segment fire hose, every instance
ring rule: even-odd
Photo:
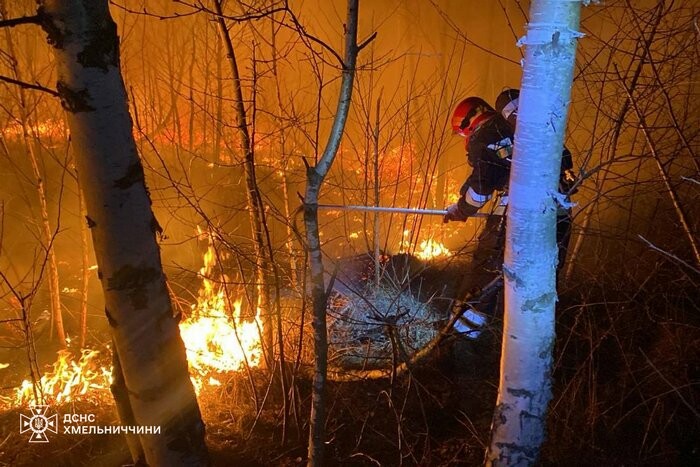
[[[318,208],[323,209],[331,209],[351,211],[378,212],[404,214],[425,215],[446,216],[448,210],[415,209],[413,208],[404,208],[375,206],[353,205],[322,204],[318,204]],[[476,213],[468,217],[489,217],[489,214],[485,213]]]

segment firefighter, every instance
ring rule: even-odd
[[[461,188],[458,202],[449,206],[443,222],[464,221],[476,212],[490,200],[494,192],[504,193],[508,182],[513,145],[513,130],[506,120],[480,97],[469,97],[458,104],[451,118],[454,133],[465,138],[468,162],[473,170]],[[507,199],[502,199],[500,205],[505,206]]]
[[[478,293],[479,303],[467,309],[464,315],[468,321],[459,321],[454,328],[470,337],[478,336],[480,329],[496,311],[501,290],[499,281],[505,242],[505,212],[507,205],[507,188],[513,151],[514,134],[517,117],[519,90],[507,89],[497,97],[495,110],[479,97],[470,97],[460,102],[455,109],[451,121],[454,132],[465,138],[468,163],[473,169],[460,191],[458,202],[448,206],[444,221],[465,221],[485,205],[496,194],[497,201],[479,237],[470,268],[461,287],[460,292],[470,291]],[[560,205],[557,215],[558,273],[564,262],[570,237],[571,217],[570,209]],[[562,160],[559,190],[567,200],[573,192],[575,178],[573,174],[571,153],[564,147]]]
[[[559,205],[557,213],[557,226],[556,237],[558,249],[558,262],[557,273],[563,267],[567,253],[571,230],[571,208]],[[519,89],[506,89],[497,96],[496,103],[496,110],[508,122],[514,134],[516,126],[519,97]],[[570,195],[575,194],[575,183],[576,179],[573,170],[573,165],[571,152],[564,146],[562,155],[560,177],[558,190],[563,195],[567,205],[570,201]]]
[[[469,337],[478,337],[482,325],[495,313],[501,289],[500,285],[493,287],[494,281],[500,281],[500,270],[503,260],[505,224],[504,216],[507,203],[507,190],[513,146],[513,129],[499,113],[482,99],[478,97],[469,97],[460,102],[455,109],[451,120],[454,133],[465,138],[468,162],[472,169],[471,173],[461,188],[458,202],[447,207],[443,222],[456,221],[465,221],[485,205],[495,194],[498,198],[484,228],[480,234],[472,260],[472,264],[459,287],[459,293],[470,291],[479,297],[479,303],[469,306],[464,314],[468,321],[461,320],[456,323],[455,329]]]
[[[481,98],[469,97],[458,104],[452,116],[452,126],[455,133],[465,138],[465,144],[467,151],[467,160],[472,169],[471,173],[461,188],[458,202],[448,206],[443,221],[464,221],[480,209],[496,194],[498,198],[479,240],[475,258],[484,260],[479,265],[492,269],[500,269],[502,254],[504,222],[503,218],[507,204],[507,190],[513,146],[513,130],[506,120]]]

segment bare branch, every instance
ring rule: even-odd
[[[283,1],[282,6],[271,7],[267,9],[259,9],[251,8],[253,11],[238,15],[233,16],[224,14],[221,10],[221,7],[213,10],[204,6],[203,2],[190,3],[183,0],[175,0],[176,3],[192,8],[196,12],[205,12],[219,18],[221,18],[238,23],[266,18],[280,12],[285,12],[290,11],[286,0]],[[175,13],[176,16],[158,16],[162,19],[168,19],[184,15]],[[191,12],[186,15],[192,14]]]
[[[506,8],[505,7],[502,1],[503,0],[498,0],[500,6],[504,14],[506,21],[511,32],[513,36],[514,41],[517,42],[518,38],[518,36],[512,24]],[[519,52],[520,52],[521,58],[524,58],[523,48],[518,48]],[[521,11],[522,13],[522,8]],[[526,14],[525,17],[526,19]]]
[[[520,66],[520,63],[510,58],[495,52],[475,42],[467,37],[443,9],[439,6],[435,0],[430,0],[430,2],[438,13],[456,34],[460,38],[469,44],[486,53],[502,59],[513,64]]]
[[[302,37],[311,41],[321,46],[332,54],[337,60],[341,67],[344,67],[344,61],[342,57],[329,45],[320,39],[306,32],[305,28],[301,24],[295,14],[289,9],[290,17],[295,27],[295,28]]]
[[[0,75],[0,81],[6,82],[12,84],[17,85],[25,89],[30,89],[45,92],[55,97],[59,97],[59,93],[56,91],[38,84],[34,84],[21,81],[11,78],[6,76]]]
[[[122,10],[131,14],[146,16],[159,19],[160,20],[178,19],[186,17],[197,14],[201,11],[198,9],[185,13],[175,13],[168,15],[159,14],[151,12],[145,6],[142,10],[137,10],[129,8],[124,5],[112,1],[109,3],[117,8]]]
[[[40,15],[35,15],[31,16],[27,16],[16,18],[6,19],[0,20],[0,27],[12,27],[25,24],[32,24],[39,25],[41,19]]]
[[[377,37],[377,32],[375,31],[366,39],[359,44],[358,45],[358,52],[360,51],[370,43]]]
[[[146,16],[162,20],[180,19],[201,13],[205,13],[228,20],[239,23],[249,21],[262,19],[274,15],[275,13],[288,11],[288,5],[286,0],[283,2],[282,6],[272,7],[262,10],[253,10],[252,12],[234,16],[219,13],[209,8],[199,1],[190,3],[182,0],[174,0],[174,3],[182,5],[192,9],[192,11],[183,13],[177,12],[169,14],[156,13],[144,7],[140,9],[136,9],[130,8],[123,4],[110,0],[110,4],[126,12],[137,15]]]
[[[238,16],[221,16],[224,18],[236,22],[243,22],[262,19],[280,12],[285,12],[289,11],[286,4],[281,7],[271,8],[260,12],[250,13]]]
[[[632,90],[626,86],[622,78],[616,65],[614,65],[617,76],[626,93],[631,104],[637,116],[642,131],[647,141],[648,146],[655,161],[667,192],[672,202],[682,227],[687,237],[697,263],[700,264],[700,248],[694,235],[686,212],[675,189],[671,183],[668,172],[663,163],[657,150],[656,145],[652,139],[646,120],[642,112],[639,108],[637,101],[632,94]]]
[[[651,249],[660,253],[664,255],[673,260],[673,261],[682,265],[700,275],[700,270],[689,264],[683,260],[672,254],[658,247],[645,238],[641,235],[638,235],[638,239],[639,238],[648,245]]]
[[[644,349],[639,348],[639,350],[642,354],[651,368],[652,368],[680,399],[687,408],[694,414],[696,418],[700,419],[700,413],[694,407],[682,394],[677,386],[676,386],[656,367],[643,350]]]

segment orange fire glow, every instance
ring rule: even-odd
[[[37,392],[40,400],[51,405],[59,405],[71,402],[78,399],[92,399],[98,402],[109,395],[109,389],[111,382],[111,368],[99,365],[99,352],[95,350],[84,349],[79,359],[75,360],[70,352],[66,350],[59,351],[59,355],[51,370],[45,373],[39,380],[37,386]],[[34,388],[30,380],[24,380],[20,386],[14,389],[11,395],[0,399],[4,406],[19,406],[36,403]]]
[[[216,254],[211,242],[204,258],[204,266],[199,270],[203,280],[196,303],[191,305],[192,314],[180,324],[181,335],[185,345],[190,368],[190,376],[197,393],[201,392],[202,388],[222,385],[219,379],[224,373],[241,371],[247,365],[251,367],[259,366],[262,359],[260,336],[259,312],[250,320],[242,319],[241,300],[233,300],[228,297],[223,281],[214,281],[214,267],[216,263]],[[111,368],[97,350],[84,349],[77,362],[70,351],[60,351],[59,356],[52,368],[40,377],[36,388],[39,401],[46,404],[57,405],[78,401],[106,402],[110,400]],[[36,404],[34,384],[29,380],[25,380],[8,394],[0,394],[0,405],[7,408]]]
[[[259,316],[260,310],[252,320],[243,320],[241,312],[241,300],[230,300],[222,281],[216,282],[212,279],[216,262],[216,253],[211,243],[204,257],[204,264],[200,271],[203,281],[197,303],[192,305],[192,312],[189,318],[180,324],[181,334],[187,350],[187,355],[190,366],[190,372],[195,388],[199,392],[204,383],[216,373],[234,372],[244,369],[246,365],[253,367],[260,365],[262,357]]]
[[[416,257],[422,260],[426,261],[437,258],[453,256],[452,254],[445,245],[431,237],[420,242],[413,252]],[[399,244],[399,252],[410,252],[412,243],[410,238],[411,234],[411,230],[405,230],[402,235],[402,238]]]
[[[431,239],[424,240],[419,244],[419,248],[415,252],[415,256],[423,260],[428,260],[440,257],[447,257],[452,256],[452,253],[441,243],[430,238]]]
[[[48,119],[41,122],[29,125],[25,128],[30,136],[37,136],[45,140],[65,139],[67,132],[67,128],[64,121],[59,119]],[[5,138],[12,139],[18,139],[22,137],[25,129],[19,122],[10,122],[7,126],[0,131]]]

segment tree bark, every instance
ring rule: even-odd
[[[492,425],[491,440],[486,457],[486,465],[519,466],[535,465],[544,439],[547,407],[551,397],[551,370],[555,337],[556,269],[557,262],[556,229],[556,198],[565,128],[573,76],[576,41],[581,2],[568,0],[534,0],[531,5],[527,36],[520,40],[527,45],[521,89],[515,152],[510,176],[504,276],[505,308],[500,384]]]
[[[250,306],[257,307],[260,311],[263,330],[263,348],[268,366],[272,369],[274,358],[272,317],[269,294],[269,286],[266,273],[269,268],[265,256],[265,248],[263,226],[264,220],[264,209],[256,177],[254,152],[248,127],[246,111],[242,93],[240,76],[233,45],[224,19],[220,0],[214,0],[215,11],[217,15],[216,19],[220,35],[227,54],[228,61],[231,71],[234,90],[234,109],[236,116],[236,127],[239,133],[244,159],[244,169],[249,216],[253,240],[254,259],[256,283],[254,301]]]
[[[324,466],[325,426],[325,388],[327,376],[327,356],[328,350],[326,316],[327,298],[324,280],[324,272],[318,224],[318,199],[321,186],[332,165],[340,144],[348,114],[352,95],[356,61],[358,52],[357,37],[359,0],[348,0],[345,34],[345,51],[339,100],[329,138],[322,156],[315,167],[307,167],[307,183],[304,202],[304,218],[311,273],[314,341],[314,371],[308,452],[308,466]]]
[[[78,191],[79,203],[79,217],[83,220],[80,227],[81,245],[82,267],[81,295],[80,308],[80,347],[82,350],[85,346],[87,338],[87,319],[89,288],[89,260],[88,231],[86,223],[83,216],[87,214],[82,193],[79,187]]]
[[[156,235],[160,228],[153,214],[142,167],[132,133],[132,124],[119,62],[119,46],[116,26],[109,13],[108,0],[42,0],[39,7],[43,27],[53,48],[58,78],[57,86],[70,128],[72,144],[88,215],[98,270],[105,298],[105,310],[128,397],[124,398],[120,413],[133,413],[135,423],[141,426],[160,428],[160,435],[140,435],[139,440],[148,464],[155,466],[205,465],[209,463],[204,437],[204,427],[188,372],[185,350],[166,286]]]

